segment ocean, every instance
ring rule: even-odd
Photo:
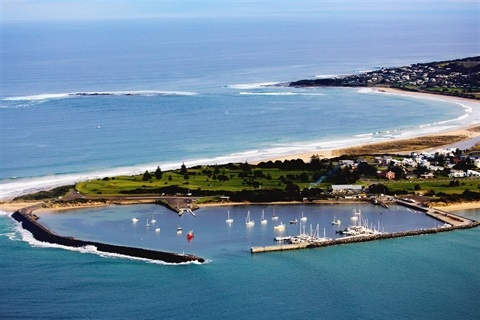
[[[479,112],[470,105],[398,95],[389,95],[363,89],[329,88],[291,88],[276,85],[299,79],[356,73],[386,67],[478,55],[478,7],[472,3],[457,5],[442,4],[435,8],[421,6],[398,12],[377,10],[374,14],[313,13],[307,16],[275,17],[144,19],[2,22],[1,35],[0,140],[0,199],[5,200],[21,194],[91,178],[136,173],[159,166],[163,171],[185,165],[253,161],[289,154],[308,152],[439,131],[480,122]],[[309,250],[250,255],[249,247],[272,241],[271,223],[264,231],[258,223],[250,232],[242,225],[246,208],[230,207],[200,209],[196,217],[179,217],[158,207],[134,206],[82,210],[59,214],[45,214],[42,220],[58,233],[131,245],[193,253],[209,259],[207,264],[174,266],[94,254],[87,249],[82,253],[36,243],[4,213],[0,217],[1,267],[0,318],[207,318],[279,318],[308,317],[345,319],[358,318],[474,318],[478,313],[478,229],[458,231],[443,234]],[[315,228],[316,223],[332,232],[329,222],[333,211],[348,219],[353,207],[286,207],[276,208],[290,219],[303,210]],[[369,205],[361,212],[387,228],[429,227],[436,223],[404,211],[390,219]],[[159,234],[134,227],[129,220],[134,213],[143,219],[158,211],[157,221],[165,222]],[[222,224],[229,209],[236,220],[230,230]],[[183,238],[188,228],[195,230],[196,237],[190,244]],[[183,237],[178,237],[172,230],[184,223]],[[257,219],[261,209],[271,212],[271,208],[251,207]],[[477,210],[465,213],[478,219]]]

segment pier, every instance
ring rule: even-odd
[[[279,251],[302,249],[323,247],[380,240],[422,235],[433,234],[461,229],[475,228],[479,226],[480,222],[457,215],[452,213],[437,209],[424,207],[415,203],[413,203],[401,200],[397,200],[396,203],[422,212],[444,223],[443,225],[434,228],[414,230],[389,233],[385,233],[369,235],[363,235],[343,237],[335,239],[317,242],[308,242],[292,244],[283,244],[267,246],[261,246],[251,247],[251,254]]]
[[[303,249],[307,248],[308,243],[299,243],[297,244],[285,244],[266,246],[252,247],[251,250],[252,253],[269,252],[275,251],[294,250],[299,249]]]
[[[454,226],[467,226],[476,223],[476,221],[464,217],[456,214],[435,208],[430,208],[422,206],[414,202],[410,202],[403,200],[397,199],[396,203],[403,206],[416,210],[426,213],[429,216],[437,220],[449,225]]]

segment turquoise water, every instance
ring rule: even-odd
[[[369,319],[392,318],[400,319],[423,318],[448,319],[454,318],[475,319],[480,310],[476,302],[479,298],[478,287],[480,283],[477,267],[479,261],[478,228],[433,235],[413,237],[317,249],[250,255],[247,242],[237,246],[226,242],[211,241],[208,249],[194,248],[212,260],[207,264],[182,266],[164,265],[35,246],[21,240],[13,230],[15,222],[3,217],[0,221],[3,232],[0,240],[2,247],[2,288],[0,317],[5,318],[130,318],[134,317],[171,319],[184,318],[269,318],[273,316],[283,319],[312,317],[330,319],[344,319],[361,318]],[[86,224],[94,225],[101,220],[118,220],[106,211],[103,219],[94,211],[83,218]],[[205,234],[199,230],[192,243],[206,242],[203,238],[215,239],[216,234]],[[68,221],[67,215],[82,215],[78,212],[61,214],[52,220]],[[234,224],[244,230],[243,222],[235,216]],[[212,216],[224,222],[225,215],[212,212]],[[470,217],[478,219],[480,214],[475,211]],[[144,209],[131,207],[138,213]],[[108,237],[107,232],[98,238]],[[120,211],[120,220],[125,220]]]

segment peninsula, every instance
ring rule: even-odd
[[[445,95],[473,99],[480,99],[480,56],[446,61],[424,63],[419,63],[406,66],[390,68],[380,68],[376,70],[355,75],[351,75],[331,78],[321,78],[309,80],[301,80],[288,83],[292,87],[316,87],[320,86],[333,87],[387,87],[410,91]]]

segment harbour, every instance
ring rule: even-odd
[[[413,230],[394,232],[382,232],[378,229],[370,228],[356,224],[357,219],[354,219],[355,224],[338,233],[348,235],[337,239],[325,238],[318,238],[318,231],[315,236],[311,236],[303,241],[296,241],[293,239],[305,238],[305,233],[292,237],[278,237],[274,240],[282,244],[263,246],[252,246],[250,250],[252,254],[258,253],[315,248],[356,243],[405,237],[433,234],[461,229],[466,229],[478,227],[480,222],[449,212],[433,208],[427,208],[402,200],[396,200],[397,204],[406,206],[418,210],[435,219],[443,223],[433,228],[422,228],[417,230]],[[382,207],[387,208],[389,207],[382,201]],[[359,213],[355,212],[353,218]]]

